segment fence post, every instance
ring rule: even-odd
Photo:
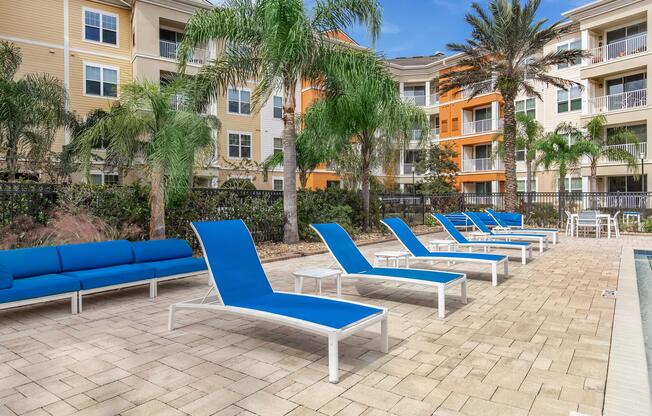
[[[422,208],[422,225],[425,225],[425,215],[426,217],[425,208],[425,195],[423,195],[421,196]]]
[[[563,194],[562,192],[558,192],[558,218],[557,227],[561,227],[562,223],[563,225],[562,218],[563,220],[564,209],[563,205],[564,201]]]

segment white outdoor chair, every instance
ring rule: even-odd
[[[619,211],[617,211],[611,219],[611,223],[613,224],[614,230],[616,237],[616,238],[620,238],[619,225],[618,220],[618,216],[619,216],[621,212]]]
[[[583,211],[578,214],[578,218],[575,222],[575,226],[576,228],[575,233],[578,237],[580,228],[584,229],[586,233],[586,231],[592,228],[595,232],[596,238],[600,238],[600,229],[601,227],[599,218],[597,216],[597,211]]]
[[[572,215],[569,210],[565,210],[566,219],[566,223],[565,232],[566,236],[569,236],[571,234],[572,220]]]

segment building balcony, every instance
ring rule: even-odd
[[[430,94],[430,100],[429,104],[430,106],[434,106],[439,105],[440,95],[439,93],[432,93],[434,94]]]
[[[476,159],[462,159],[462,172],[478,172],[485,171],[500,170],[504,169],[502,160],[498,159],[484,158],[480,158]]]
[[[462,128],[462,134],[465,135],[477,134],[487,132],[496,131],[503,128],[503,119],[485,119],[483,120],[479,120],[463,123]]]
[[[587,104],[587,115],[592,115],[603,114],[616,111],[640,108],[647,106],[647,89],[641,89],[639,90],[631,91],[622,93],[604,96],[589,98]]]
[[[476,95],[486,94],[495,91],[496,86],[494,80],[489,80],[481,82],[468,86],[461,91],[462,98],[470,98],[476,89],[479,91]]]
[[[401,98],[404,102],[412,104],[416,106],[423,107],[431,107],[439,105],[439,93],[435,93],[428,96],[426,95],[402,95]]]
[[[591,58],[589,58],[589,64],[592,65],[610,61],[642,53],[647,52],[647,34],[643,34],[634,36],[612,43],[591,49]]]
[[[607,146],[607,149],[612,150],[626,150],[636,158],[647,157],[647,142],[642,142],[640,143],[630,143],[613,145]],[[607,156],[601,161],[606,162],[620,162],[618,159]]]
[[[430,136],[431,140],[438,140],[439,138],[440,132],[440,128],[438,127],[430,130]]]
[[[416,165],[413,163],[403,163],[401,173],[404,175],[412,175],[413,173],[413,169],[416,169]]]
[[[168,59],[177,60],[179,45],[179,43],[160,40],[160,56]],[[195,48],[192,52],[188,60],[188,63],[198,65],[202,65],[207,62],[208,56],[208,51],[204,49]]]

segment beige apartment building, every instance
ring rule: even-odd
[[[208,2],[201,0],[22,0],[0,2],[0,40],[13,41],[23,52],[23,63],[18,74],[47,72],[62,80],[69,91],[69,109],[81,117],[93,109],[110,107],[120,96],[120,85],[133,80],[148,80],[160,83],[177,71],[176,54],[186,23],[195,11],[215,7]],[[278,170],[271,173],[265,182],[256,163],[242,163],[248,160],[261,162],[274,152],[281,151],[282,113],[282,97],[280,93],[274,96],[257,112],[251,111],[251,95],[255,83],[242,86],[234,86],[206,110],[220,119],[223,128],[214,134],[218,144],[216,154],[207,156],[196,170],[196,185],[216,187],[231,177],[252,179],[258,189],[282,189],[282,176]],[[195,50],[186,70],[188,74],[194,74],[210,59],[216,56],[217,45],[209,44]],[[100,163],[93,167],[92,182],[105,184],[126,182],[137,173],[137,169],[125,178],[107,169]],[[60,151],[63,145],[69,142],[70,138],[62,129],[56,139],[52,150]]]

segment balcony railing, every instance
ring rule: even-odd
[[[495,84],[493,80],[489,80],[470,85],[463,89],[461,93],[462,98],[468,98],[472,96],[474,90],[478,89],[478,94],[475,95],[485,94],[491,92],[495,90]]]
[[[498,120],[494,119],[484,119],[470,122],[467,122],[462,125],[462,134],[465,135],[475,134],[497,130],[502,128],[503,124],[503,120],[501,119]]]
[[[410,175],[413,173],[412,170],[415,165],[414,163],[404,163],[402,173],[405,175]]]
[[[429,101],[430,106],[434,106],[439,104],[440,96],[440,94],[438,93],[434,93],[430,95],[430,103]]]
[[[626,150],[636,158],[639,159],[642,153],[646,158],[647,154],[647,142],[642,142],[640,143],[632,143],[613,145],[607,146],[607,149],[612,150]],[[609,162],[618,162],[617,158],[613,158],[608,156],[603,159]]]
[[[178,55],[179,43],[172,42],[160,40],[160,56],[166,58],[176,60]],[[198,49],[194,49],[188,59],[188,62],[193,64],[202,65],[206,62],[208,55],[206,50],[196,48]]]
[[[420,141],[422,137],[423,131],[419,129],[415,129],[411,131],[411,136],[410,136],[412,141]]]
[[[611,95],[596,97],[588,99],[588,106],[587,110],[589,115],[593,115],[615,111],[642,107],[647,106],[647,90],[645,89],[638,90]]]
[[[415,95],[411,96],[405,95],[403,96],[402,97],[403,101],[407,103],[422,107],[426,105],[426,95]]]
[[[595,48],[591,50],[591,63],[595,64],[612,60],[636,54],[642,53],[647,51],[647,34],[643,34],[634,36],[612,43]]]
[[[433,139],[439,139],[440,132],[440,128],[436,127],[438,128],[431,129],[430,134],[430,138]]]
[[[170,99],[170,105],[172,109],[179,111],[185,111],[187,107],[186,98],[181,94],[175,94],[177,95],[173,95]]]
[[[462,164],[462,171],[465,172],[489,171],[495,169],[496,169],[495,164],[493,159],[489,158],[479,158],[477,159],[463,159]]]

